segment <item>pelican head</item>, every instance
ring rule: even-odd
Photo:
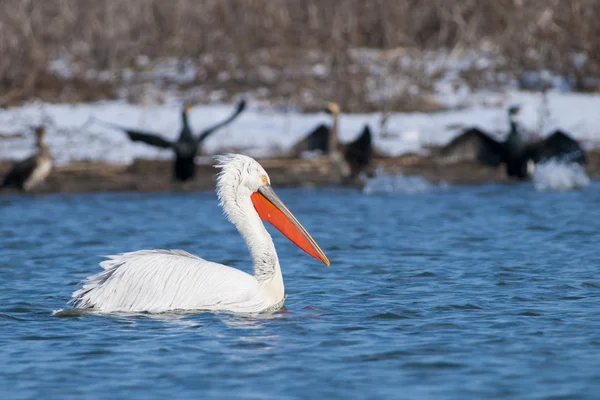
[[[184,114],[188,113],[192,108],[194,106],[190,103],[188,102],[184,104],[183,111]]]
[[[251,219],[257,216],[261,219],[270,223],[291,241],[304,251],[329,266],[330,262],[315,241],[274,192],[270,184],[270,179],[267,173],[261,165],[251,157],[237,154],[216,156],[217,168],[221,169],[217,179],[217,194],[221,205],[227,218],[243,233],[250,225]]]

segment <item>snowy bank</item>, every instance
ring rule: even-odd
[[[556,92],[548,94],[547,117],[540,122],[541,95],[527,92],[509,92],[504,94],[480,93],[469,95],[470,104],[489,104],[490,106],[475,105],[470,108],[433,113],[396,113],[389,116],[385,134],[380,133],[381,114],[346,114],[341,116],[340,131],[342,141],[352,140],[367,122],[375,133],[375,146],[384,153],[391,156],[422,151],[428,146],[445,144],[464,127],[474,125],[502,136],[507,131],[506,106],[513,104],[521,104],[520,120],[526,130],[540,132],[544,136],[557,127],[566,130],[583,143],[585,148],[595,147],[600,141],[600,95],[564,93]],[[139,143],[131,143],[122,132],[106,128],[93,122],[93,118],[134,128],[157,132],[171,139],[177,138],[180,128],[180,102],[171,101],[164,105],[144,107],[116,101],[88,104],[28,104],[18,108],[0,109],[0,159],[19,159],[31,153],[33,145],[32,134],[14,135],[15,132],[27,132],[27,127],[42,123],[48,126],[48,142],[58,164],[84,160],[104,161],[121,164],[129,163],[135,158],[165,159],[171,156],[170,151],[158,149]],[[250,102],[248,109],[233,123],[206,140],[203,150],[209,154],[235,150],[259,157],[280,156],[318,124],[330,121],[326,114],[303,114],[292,111],[288,112]],[[197,132],[227,117],[233,109],[233,105],[205,105],[195,107],[190,114],[190,124]]]

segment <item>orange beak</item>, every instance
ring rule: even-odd
[[[270,185],[265,185],[251,195],[251,199],[254,206],[261,219],[270,223],[291,241],[304,251],[329,266],[331,264],[324,253],[306,230],[286,207],[272,189]]]

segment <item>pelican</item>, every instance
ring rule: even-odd
[[[524,141],[516,119],[519,109],[516,105],[508,109],[508,114],[510,130],[505,142],[498,142],[483,131],[477,128],[471,128],[455,138],[447,145],[441,149],[440,154],[444,161],[458,161],[464,159],[475,158],[482,163],[495,167],[505,162],[507,176],[525,180],[530,174],[532,169],[538,163],[555,160],[560,162],[586,164],[586,154],[579,144],[566,133],[560,130],[556,130],[546,138],[530,143]]]
[[[35,187],[44,182],[51,172],[53,165],[53,161],[52,156],[48,147],[44,141],[44,137],[46,133],[45,128],[40,126],[35,129],[36,142],[39,152],[22,161],[15,163],[10,172],[6,175],[0,188],[14,187],[26,192],[31,190]]]
[[[188,310],[251,313],[279,309],[283,304],[285,297],[281,268],[272,239],[261,220],[268,221],[291,241],[307,253],[329,266],[330,262],[314,240],[277,196],[271,187],[269,177],[261,165],[253,159],[243,155],[231,154],[217,157],[217,167],[221,169],[218,175],[216,189],[219,202],[227,218],[237,229],[244,239],[252,257],[254,274],[250,275],[240,270],[206,260],[181,250],[143,250],[112,256],[99,264],[105,270],[86,279],[82,288],[74,292],[69,303],[79,308],[105,312],[162,312],[178,310]]]

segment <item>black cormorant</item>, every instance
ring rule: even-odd
[[[515,117],[519,110],[519,107],[510,107],[508,111],[510,127],[509,134],[504,142],[498,142],[483,131],[477,128],[471,128],[455,138],[440,150],[439,156],[445,161],[458,161],[470,159],[476,159],[485,164],[496,167],[503,163],[506,165],[506,172],[508,176],[523,179],[527,178],[529,174],[528,167],[529,162],[538,163],[553,159],[562,162],[586,164],[586,156],[584,151],[575,140],[562,130],[557,130],[544,139],[529,143],[524,141]]]
[[[320,151],[325,154],[327,154],[344,181],[349,181],[355,178],[371,164],[373,155],[372,136],[369,126],[365,125],[359,137],[353,141],[348,143],[339,143],[339,118],[340,110],[339,106],[335,103],[330,102],[324,111],[332,115],[333,118],[331,127],[321,124],[293,147],[291,152],[293,156],[299,156],[306,151]]]
[[[182,128],[179,137],[176,141],[171,141],[155,133],[126,128],[115,124],[102,122],[104,125],[125,131],[132,141],[140,141],[153,146],[163,148],[169,148],[173,150],[175,154],[174,176],[177,180],[184,181],[194,178],[195,172],[195,164],[194,160],[202,143],[210,134],[232,122],[245,108],[246,104],[245,100],[241,100],[238,104],[234,113],[227,119],[201,132],[198,137],[195,137],[188,123],[188,115],[191,105],[187,104],[184,107],[182,113]]]
[[[43,182],[49,175],[53,166],[53,162],[49,147],[44,143],[44,138],[46,131],[44,127],[38,127],[35,129],[36,143],[38,152],[24,160],[15,163],[11,170],[4,178],[1,188],[5,188],[12,187],[17,188],[23,191],[29,191]]]

